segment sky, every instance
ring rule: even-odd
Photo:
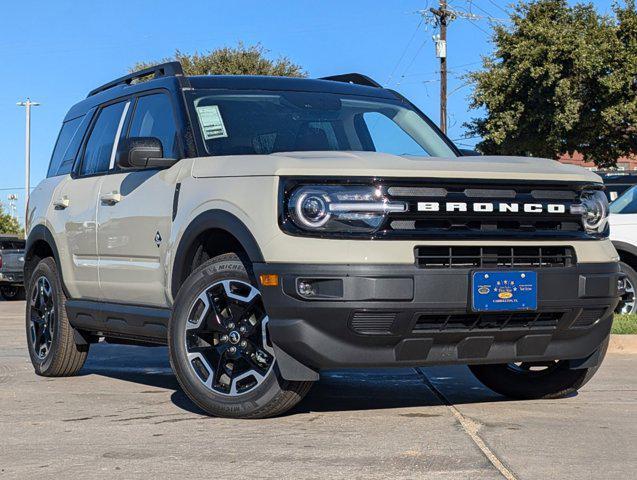
[[[0,201],[7,207],[7,195],[18,194],[18,212],[24,211],[24,149],[25,111],[15,103],[28,97],[42,104],[32,110],[31,181],[33,187],[45,177],[52,149],[64,116],[71,106],[85,97],[89,90],[124,74],[138,61],[158,60],[171,55],[177,48],[183,52],[205,51],[225,46],[260,43],[269,50],[271,57],[286,56],[303,67],[311,78],[350,72],[363,73],[406,96],[437,123],[439,118],[438,61],[432,39],[435,30],[417,13],[436,5],[437,0],[236,0],[232,1],[204,0],[119,0],[97,1],[0,0],[0,146]],[[450,8],[471,12],[482,18],[473,21],[458,19],[451,24],[448,31],[449,101],[449,136],[463,148],[469,148],[480,139],[468,138],[463,124],[482,112],[469,110],[470,87],[465,85],[464,74],[480,67],[481,56],[491,53],[490,33],[491,24],[507,18],[510,0],[450,0]],[[593,0],[599,11],[609,13],[612,0]]]

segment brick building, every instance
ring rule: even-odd
[[[583,157],[580,153],[576,152],[572,155],[566,154],[560,157],[558,160],[563,163],[577,165],[594,171],[599,170],[592,161],[584,161]],[[634,156],[620,158],[617,162],[617,171],[637,171],[637,155],[632,155]]]

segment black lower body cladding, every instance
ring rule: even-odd
[[[260,286],[269,317],[269,330],[273,343],[295,360],[312,369],[432,365],[437,364],[484,364],[564,359],[581,361],[593,355],[609,334],[614,310],[619,299],[619,281],[622,277],[617,263],[583,263],[569,267],[537,268],[538,310],[496,313],[473,312],[471,308],[471,269],[430,269],[409,265],[329,265],[260,263],[254,265],[255,274],[279,274],[279,286]],[[287,366],[281,361],[284,373]]]

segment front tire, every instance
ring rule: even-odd
[[[280,375],[273,349],[268,336],[267,325],[268,318],[259,291],[251,280],[241,259],[236,254],[224,254],[207,261],[192,273],[181,288],[176,300],[168,332],[170,361],[181,388],[195,404],[207,413],[216,416],[238,418],[264,418],[282,414],[301,401],[313,383],[288,381]]]
[[[535,362],[526,362],[506,364],[486,365],[470,365],[469,368],[476,378],[487,387],[499,394],[515,399],[553,399],[562,398],[574,393],[588,382],[597,371],[606,353],[610,337],[609,336],[600,347],[601,353],[597,366],[589,368],[577,369],[570,369],[567,361]]]
[[[36,374],[49,377],[76,375],[84,364],[88,354],[89,346],[75,344],[73,329],[68,320],[65,307],[67,299],[63,289],[55,261],[51,258],[45,258],[38,263],[33,272],[29,284],[28,290],[29,294],[26,306],[26,331],[29,354]]]

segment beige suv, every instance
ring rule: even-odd
[[[168,63],[123,77],[94,90],[67,113],[53,153],[47,178],[33,192],[28,211],[26,330],[30,355],[37,375],[70,376],[81,370],[92,342],[168,345],[172,367],[183,389],[198,406],[214,415],[255,418],[280,414],[300,401],[323,369],[466,364],[482,382],[497,392],[516,398],[556,398],[575,391],[592,376],[604,356],[614,310],[623,287],[616,250],[608,239],[607,204],[598,175],[546,159],[464,156],[410,101],[359,73],[319,79],[232,76],[185,77],[178,63]]]

